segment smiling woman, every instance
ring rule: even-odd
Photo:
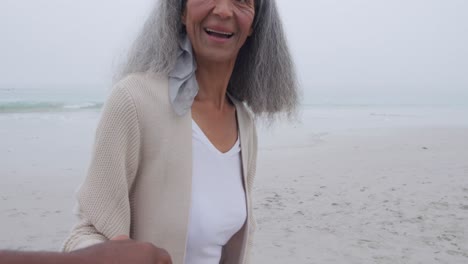
[[[111,239],[133,239],[151,242],[169,253],[174,263],[198,264],[223,263],[247,263],[255,228],[251,200],[251,192],[256,169],[257,149],[257,138],[254,119],[264,117],[272,120],[281,113],[293,114],[297,104],[297,90],[294,70],[274,0],[168,0],[161,1],[148,20],[140,36],[135,42],[111,95],[106,102],[97,131],[92,161],[85,181],[78,192],[79,223],[65,243],[64,250],[69,251]]]

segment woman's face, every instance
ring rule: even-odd
[[[182,21],[185,26],[193,48],[198,63],[221,62],[234,62],[239,51],[245,42],[248,36],[252,35],[252,25],[255,15],[254,0],[187,0],[186,8],[183,14]]]

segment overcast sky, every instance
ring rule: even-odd
[[[322,95],[364,95],[409,96],[458,97],[468,95],[468,1],[463,0],[298,0],[277,0],[306,99]],[[80,89],[84,88],[107,89],[117,64],[143,23],[154,0],[0,0],[0,88],[33,88]]]

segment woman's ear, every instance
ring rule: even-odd
[[[253,33],[253,28],[251,27],[249,31],[248,37],[249,36],[250,37]]]

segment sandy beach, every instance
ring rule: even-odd
[[[270,127],[259,126],[259,156],[254,195],[254,210],[258,225],[251,263],[468,263],[468,108],[418,107],[413,108],[355,107],[315,107],[303,110],[298,124],[283,124]],[[98,117],[98,111],[85,112],[0,114],[0,173],[2,181],[0,187],[0,248],[32,250],[58,250],[75,221],[72,213],[75,191],[85,176]]]

